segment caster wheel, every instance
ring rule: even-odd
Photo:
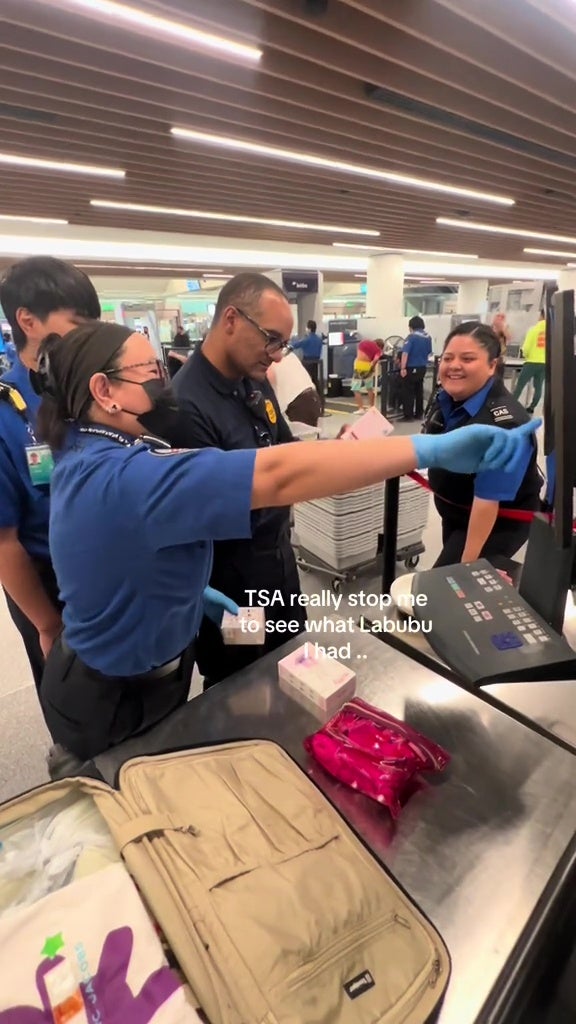
[[[331,586],[334,593],[337,594],[340,592],[342,584],[342,580],[336,578],[332,580]]]
[[[420,560],[419,556],[411,556],[405,560],[404,564],[407,569],[415,569],[418,565]]]

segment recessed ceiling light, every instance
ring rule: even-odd
[[[231,280],[234,275],[228,275],[222,274],[211,273],[202,275],[203,279]]]
[[[333,246],[339,248],[346,248],[376,251],[384,255],[400,254],[443,257],[445,258],[474,259],[479,259],[477,255],[438,251],[434,251],[415,249],[392,249],[387,247],[348,243],[344,243],[334,242]]]
[[[309,223],[276,219],[263,218],[246,215],[237,215],[196,210],[190,210],[124,202],[117,202],[101,200],[91,200],[90,205],[97,208],[112,209],[175,216],[198,219],[236,223],[243,223],[288,228],[367,236],[379,238],[380,232],[375,230]]]
[[[124,178],[126,174],[125,170],[49,160],[9,154],[2,152],[0,156],[0,164],[23,167],[33,169],[92,175],[97,176],[115,178]]]
[[[208,33],[185,24],[161,17],[133,7],[108,0],[67,0],[68,6],[78,8],[90,14],[103,15],[108,19],[138,28],[150,29],[152,33],[172,37],[179,43],[188,43],[224,54],[257,62],[262,56],[262,51],[254,47]]]
[[[497,234],[514,237],[538,239],[560,242],[566,244],[576,244],[576,237],[564,236],[551,233],[512,228],[505,228],[498,225],[493,225],[470,221],[442,217],[438,217],[435,222],[440,225]]]
[[[170,131],[175,137],[257,155],[336,171],[347,174],[386,181],[391,183],[484,201],[512,207],[515,203],[513,199],[453,186],[440,182],[426,180],[414,177],[357,165],[344,161],[339,161],[315,155],[298,152],[227,137],[223,137],[193,130],[174,127]]]
[[[28,215],[24,216],[8,214],[0,214],[0,220],[3,221],[20,222],[40,224],[62,225],[66,225],[70,222],[64,219],[29,216]]]
[[[535,248],[524,248],[524,252],[528,254],[540,255],[544,255],[562,258],[563,259],[576,259],[576,253],[571,253],[560,251]]]

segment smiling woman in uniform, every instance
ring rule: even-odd
[[[541,481],[537,463],[537,449],[534,441],[513,474],[496,471],[483,472],[473,475],[457,474],[441,469],[430,470],[429,479],[442,522],[443,549],[435,564],[439,566],[474,561],[481,557],[512,558],[527,540],[530,524],[500,514],[506,509],[539,510]],[[440,389],[423,427],[423,433],[442,434],[473,423],[491,424],[506,429],[526,423],[529,418],[525,410],[510,394],[496,372],[501,352],[499,339],[491,328],[478,322],[467,322],[460,325],[447,336],[439,369]]]

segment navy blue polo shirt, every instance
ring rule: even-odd
[[[221,374],[203,354],[201,348],[197,348],[192,356],[173,379],[172,384],[180,409],[187,414],[189,443],[199,448],[216,447],[226,451],[256,448],[295,441],[291,431],[280,411],[275,393],[268,381],[230,379]],[[272,508],[252,512],[253,540],[276,537],[289,521],[289,510],[285,508]],[[248,397],[249,392],[261,394],[261,401],[252,407]]]
[[[407,363],[407,368],[421,368],[427,366],[428,359],[432,352],[432,342],[430,336],[425,332],[416,331],[410,334],[406,339],[401,352],[408,354]]]
[[[31,481],[26,456],[26,448],[35,442],[34,434],[37,413],[41,399],[32,388],[29,371],[17,357],[12,367],[1,379],[19,392],[27,405],[27,414],[24,418],[6,401],[0,401],[0,528],[17,528],[20,542],[31,557],[49,560],[48,536],[50,492],[49,485],[34,486]]]
[[[303,358],[307,360],[315,360],[320,359],[322,355],[323,341],[321,336],[316,333],[312,333],[307,335],[302,339],[291,344],[291,349],[296,350],[302,349]]]
[[[63,614],[66,642],[86,665],[107,675],[129,676],[144,673],[177,657],[195,638],[203,613],[202,593],[211,576],[214,540],[249,537],[251,533],[250,510],[256,452],[151,450],[146,444],[124,437],[128,444],[119,443],[109,430],[100,435],[84,434],[74,427],[53,472],[50,540],[53,562],[65,608]]]
[[[475,477],[474,496],[489,501],[513,501],[527,471],[532,455],[532,446],[527,444],[513,472],[504,472],[504,470],[493,470],[477,473]],[[445,432],[464,426],[470,419],[478,414],[484,405],[494,384],[492,377],[486,385],[463,403],[456,403],[446,391],[441,390],[438,397],[445,424]]]

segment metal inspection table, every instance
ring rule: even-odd
[[[576,680],[497,683],[481,686],[477,691],[480,696],[485,694],[499,702],[504,708],[570,748],[576,751]],[[437,671],[458,683],[456,675],[430,645],[425,635],[421,633],[388,633],[385,641],[398,651],[418,660],[432,671]],[[564,635],[571,647],[576,651],[576,610],[571,593],[567,599]],[[393,606],[387,610],[387,617],[396,621],[404,621],[405,617]]]
[[[576,757],[485,702],[369,635],[356,632],[351,637],[352,663],[357,673],[357,694],[405,721],[444,746],[453,756],[448,770],[427,782],[407,803],[397,823],[393,823],[386,809],[332,780],[308,760],[301,741],[318,727],[320,721],[278,689],[277,660],[302,643],[301,636],[190,702],[150,732],[96,758],[91,767],[113,784],[120,766],[131,757],[234,739],[264,738],[276,741],[304,767],[373,851],[439,929],[451,951],[452,975],[437,1024],[520,1024],[525,1003],[560,932],[560,917],[576,911]],[[334,643],[333,633],[313,637],[322,646]]]

